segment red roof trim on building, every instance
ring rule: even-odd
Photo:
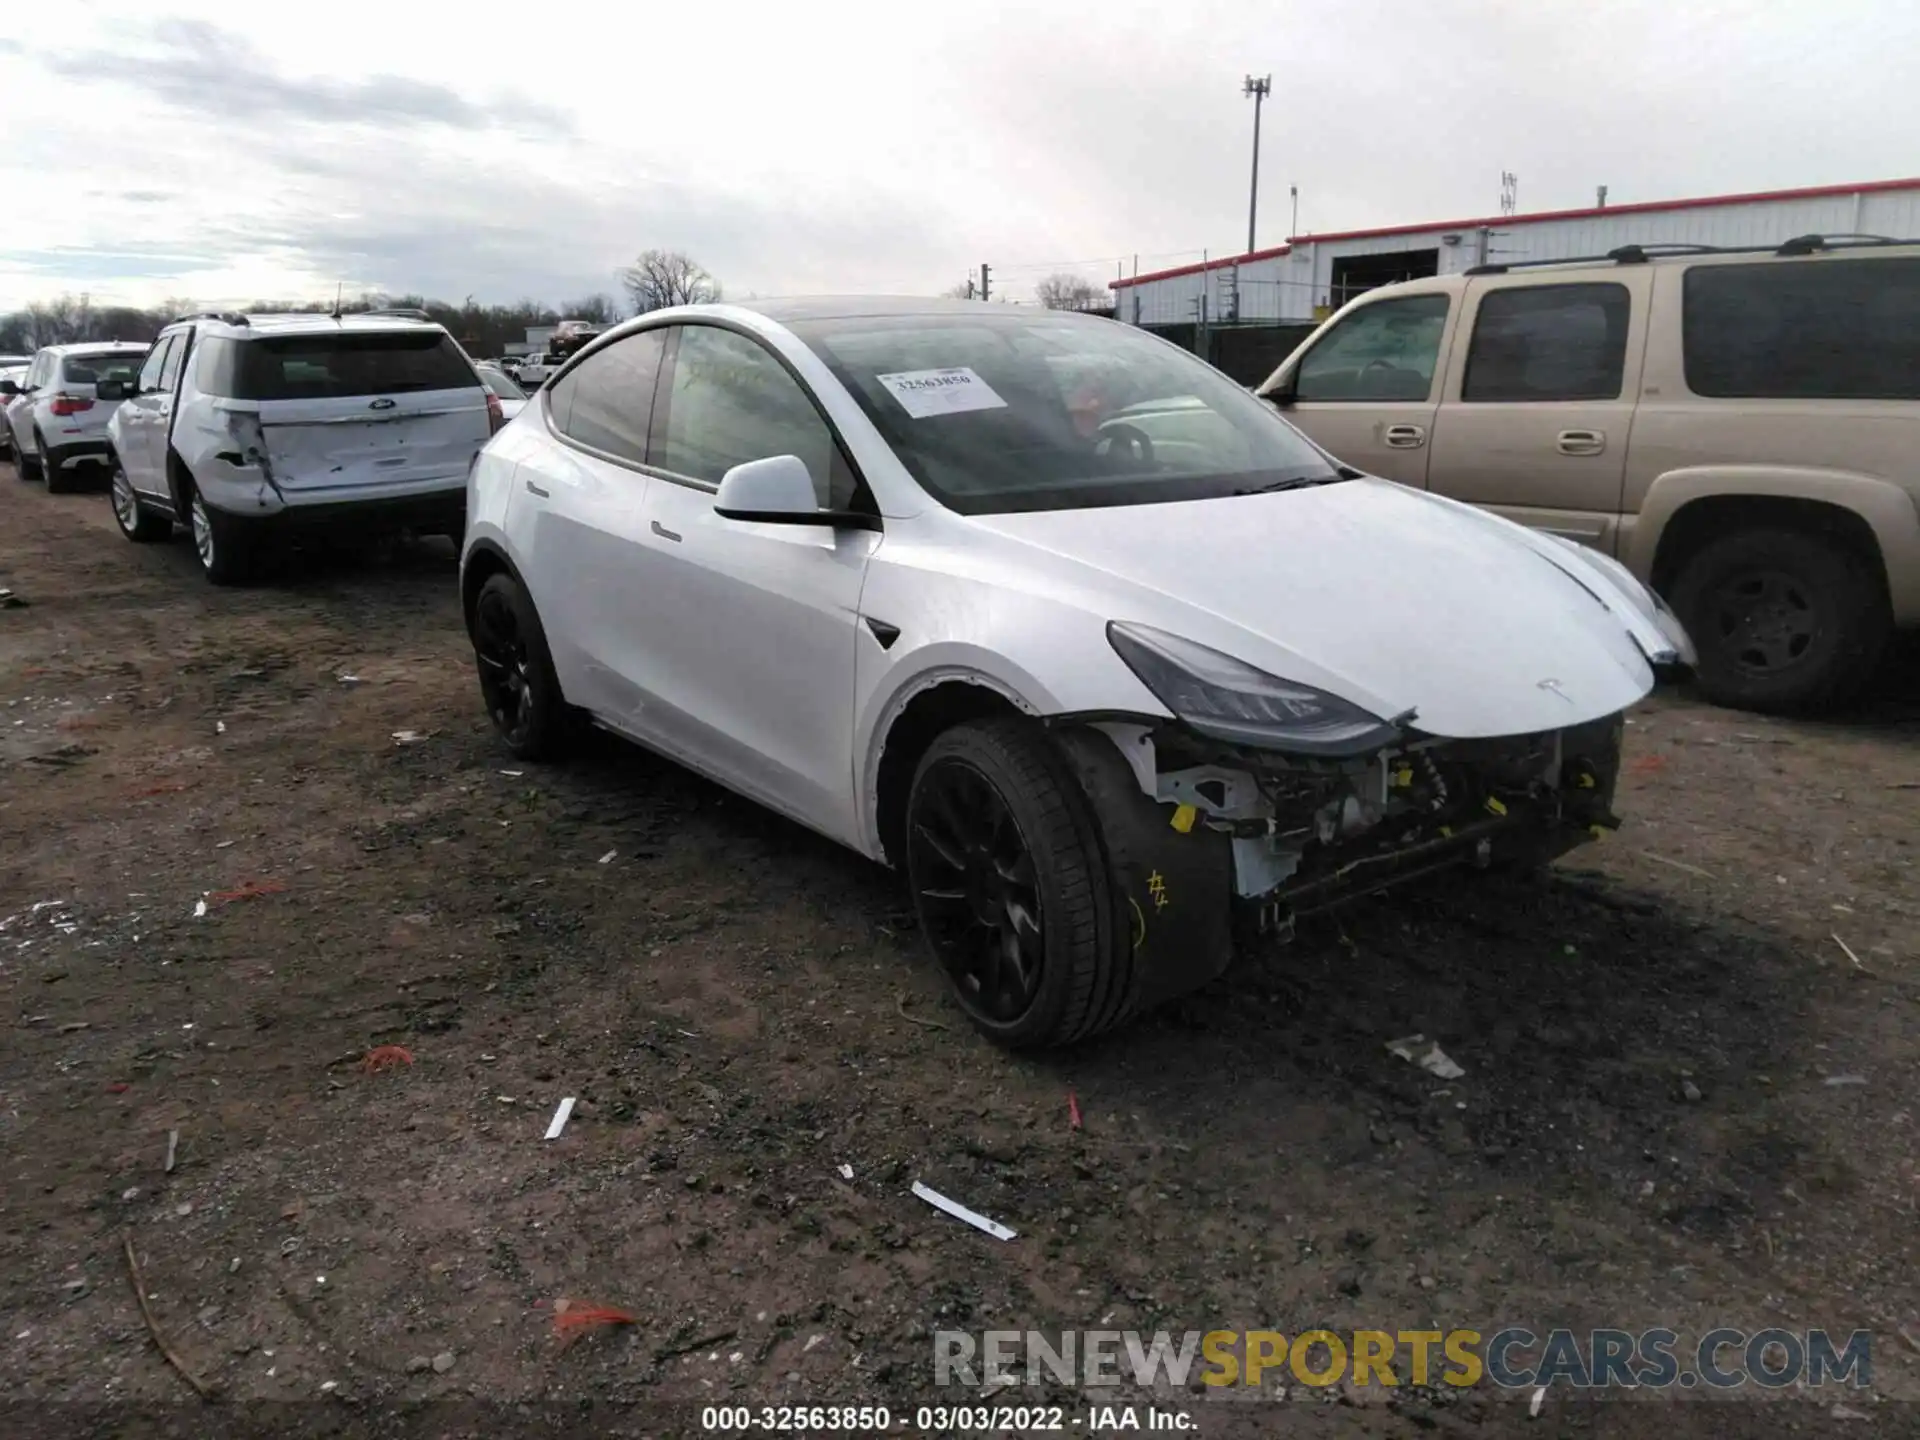
[[[1662,201],[1642,202],[1516,215],[1505,215],[1296,236],[1288,246],[1130,277],[1109,283],[1109,288],[1115,289],[1283,255],[1297,245],[1498,226],[1502,227],[1605,216],[1671,211],[1920,189],[1920,177],[1913,178]]]
[[[1108,289],[1120,289],[1136,284],[1197,273],[1286,256],[1291,252],[1292,245],[1281,246],[1149,273],[1108,282]]]

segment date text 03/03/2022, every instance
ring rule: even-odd
[[[885,1407],[825,1406],[706,1406],[701,1411],[701,1429],[716,1433],[747,1434],[756,1432],[842,1434],[903,1432],[935,1434],[997,1432],[1025,1433],[1048,1432],[1095,1434],[1134,1431],[1188,1432],[1198,1428],[1187,1411],[1146,1404],[1100,1404],[1077,1407],[993,1404],[918,1405],[913,1412],[893,1413]]]

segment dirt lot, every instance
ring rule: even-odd
[[[189,1366],[228,1397],[361,1404],[441,1397],[520,1401],[754,1400],[907,1405],[930,1394],[932,1329],[1676,1327],[1872,1329],[1873,1390],[1838,1397],[1888,1423],[1920,1397],[1920,875],[1920,687],[1898,676],[1872,713],[1844,726],[1784,725],[1662,698],[1634,717],[1622,830],[1543,885],[1447,884],[1317,923],[1194,999],[1087,1050],[1047,1061],[1007,1058],[973,1037],[947,1003],[889,876],[671,766],[608,740],[565,769],[514,765],[480,714],[445,547],[313,560],[275,589],[217,592],[199,579],[189,546],[125,544],[101,494],[53,498],[0,472],[0,581],[29,602],[0,620],[0,1400],[198,1402],[149,1341],[125,1271],[122,1234],[135,1235],[156,1320]],[[1524,1412],[1526,1394],[1294,1389],[1285,1400],[1319,1434],[1473,1433]],[[940,1216],[906,1192],[917,1178],[1017,1228],[1004,1245]],[[621,1306],[635,1323],[559,1348],[555,1303]],[[1436,1037],[1467,1075],[1448,1085],[1385,1050],[1409,1031]],[[1829,1424],[1832,1393],[1769,1409],[1769,1423]],[[374,1046],[403,1045],[414,1062],[368,1074],[357,1059]],[[559,1098],[580,1098],[563,1139],[541,1139]]]

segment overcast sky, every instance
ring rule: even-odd
[[[713,0],[637,7],[544,0],[515,7],[337,0],[324,8],[152,0],[137,5],[68,4],[24,11],[0,44],[0,91],[6,98],[0,309],[71,291],[109,300],[304,298],[370,289],[490,302],[617,291],[617,269],[646,246],[688,250],[738,295],[840,292],[936,293],[988,260],[1000,288],[1020,295],[1061,263],[1101,279],[1244,248],[1252,103],[1239,93],[1246,73],[1273,75],[1262,152],[1261,245],[1287,238],[1290,183],[1299,185],[1302,231],[1464,218],[1496,210],[1501,169],[1517,172],[1522,212],[1587,204],[1603,182],[1613,203],[1905,176],[1918,170],[1920,6],[1911,0],[1600,0],[1033,0],[929,4]]]

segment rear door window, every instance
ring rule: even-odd
[[[470,361],[447,334],[435,330],[261,337],[238,344],[231,398],[265,401],[322,399],[480,388]]]
[[[1504,288],[1486,291],[1480,300],[1462,384],[1463,402],[1535,402],[1613,400],[1621,396],[1631,304],[1627,287],[1614,283]]]
[[[1920,258],[1900,257],[1693,266],[1683,281],[1683,357],[1687,387],[1698,396],[1722,398],[1809,399],[1920,399]]]
[[[589,356],[547,390],[547,402],[553,425],[571,440],[601,454],[633,464],[646,463],[649,426],[654,406],[655,391],[666,346],[666,330],[656,329],[635,334]]]

